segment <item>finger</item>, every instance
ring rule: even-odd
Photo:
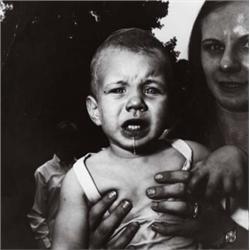
[[[101,246],[105,243],[106,243],[109,238],[117,228],[120,224],[123,219],[132,208],[132,205],[130,201],[126,200],[122,200],[120,204],[117,207],[106,219],[102,221],[93,234],[93,237],[100,247]]]
[[[116,200],[117,196],[117,192],[113,190],[109,192],[103,197],[103,198],[91,207],[89,214],[89,216],[90,230],[93,231],[101,221],[105,213],[114,201]]]
[[[206,178],[208,173],[206,173],[208,172],[204,170],[206,169],[203,169],[199,167],[197,168],[196,169],[192,171],[192,175],[190,180],[188,184],[188,189],[191,190],[192,193],[202,181]]]
[[[240,178],[238,179],[236,179],[235,182],[236,191],[239,192],[241,192],[243,190],[244,186],[244,181],[242,177],[242,179]]]
[[[163,235],[186,236],[184,237],[194,237],[199,230],[200,226],[199,222],[193,219],[189,219],[191,220],[187,220],[182,223],[176,224],[161,223],[157,222],[153,223],[151,227],[152,229],[153,230]]]
[[[138,230],[140,226],[139,223],[135,222],[131,222],[126,228],[120,235],[116,242],[111,245],[113,246],[109,245],[110,250],[111,249],[124,249],[131,241],[134,236]]]
[[[188,216],[192,215],[193,211],[193,204],[187,202],[181,201],[153,201],[151,207],[154,211],[159,212],[168,213],[177,215],[182,216]]]
[[[233,178],[227,177],[229,178],[224,178],[223,183],[223,187],[224,195],[233,195],[235,190],[234,185],[235,187]]]
[[[185,184],[183,183],[174,183],[176,184],[171,184],[167,185],[157,186],[151,187],[146,190],[146,194],[149,198],[154,199],[158,199],[162,198],[166,199],[171,197],[172,198],[178,198],[184,196],[185,192]]]
[[[187,182],[189,178],[190,174],[188,171],[183,171],[179,170],[181,171],[169,171],[161,172],[155,175],[155,180],[159,183],[165,183],[169,184],[179,182]]]
[[[221,187],[221,180],[219,176],[215,174],[216,175],[211,175],[208,180],[206,189],[205,196],[210,199],[214,194],[215,196],[215,193],[219,194],[219,191]]]

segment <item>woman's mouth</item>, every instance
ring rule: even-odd
[[[226,92],[233,93],[234,93],[243,89],[244,87],[245,89],[248,85],[248,82],[244,82],[230,81],[219,81],[219,85],[220,89],[221,89]]]
[[[145,120],[139,119],[131,119],[124,122],[121,127],[122,127],[122,133],[125,137],[129,138],[133,139],[131,138],[137,139],[141,138],[147,134],[149,130],[149,122]]]

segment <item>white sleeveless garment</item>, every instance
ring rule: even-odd
[[[163,249],[167,250],[178,249],[197,249],[198,245],[193,239],[176,236],[163,236],[156,232],[151,229],[151,225],[155,222],[159,222],[176,223],[180,219],[176,216],[173,216],[161,213],[157,213],[153,211],[150,207],[151,200],[144,208],[138,208],[133,205],[133,209],[129,212],[130,216],[126,216],[121,224],[114,233],[111,238],[115,240],[125,228],[129,224],[132,222],[137,222],[140,224],[140,228],[132,240],[129,245],[136,249]],[[91,156],[91,153],[88,153],[74,164],[73,169],[76,175],[77,179],[83,190],[89,202],[94,203],[101,198],[101,194],[100,194],[93,178],[87,168],[85,164],[86,160]],[[181,153],[186,159],[182,169],[187,171],[191,168],[192,158],[193,153],[191,147],[184,141],[179,139],[172,142],[171,146]]]

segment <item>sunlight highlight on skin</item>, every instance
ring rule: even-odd
[[[236,26],[233,30],[233,32],[241,36],[245,34],[246,32],[246,30],[243,26],[244,23],[246,22],[244,14],[240,13],[242,14],[239,14],[237,18],[237,22],[239,23],[239,26]]]

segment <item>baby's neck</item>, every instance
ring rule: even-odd
[[[110,156],[119,158],[130,159],[141,158],[146,157],[158,152],[159,151],[165,146],[166,146],[166,141],[165,143],[161,140],[157,140],[143,147],[136,147],[128,149],[124,148],[121,147],[115,144],[110,144],[110,147],[107,148],[108,152],[110,155]]]

